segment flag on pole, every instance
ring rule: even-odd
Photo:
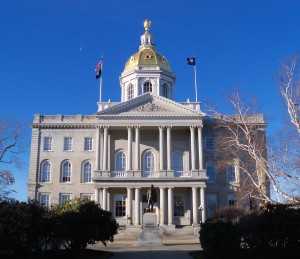
[[[188,65],[196,65],[195,57],[191,57],[193,58],[187,58],[187,61]]]
[[[103,59],[101,58],[98,64],[95,69],[96,75],[96,79],[100,78],[102,71],[102,69]]]

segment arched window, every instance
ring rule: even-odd
[[[61,181],[64,182],[70,182],[71,178],[71,163],[69,161],[65,161],[62,165],[62,176]]]
[[[134,98],[134,87],[131,83],[128,87],[128,100],[130,100]]]
[[[149,151],[144,154],[143,169],[146,172],[154,172],[155,170],[155,158],[153,153]]]
[[[92,182],[92,164],[88,161],[84,163],[83,166],[82,178],[82,182],[86,183],[91,182]]]
[[[214,162],[210,161],[208,163],[207,161],[206,167],[207,175],[209,179],[208,178],[208,183],[215,183],[216,181],[216,177],[215,166]]]
[[[41,178],[41,182],[48,182],[50,181],[51,167],[50,163],[49,161],[45,161],[42,163]]]
[[[174,171],[175,174],[179,172],[182,172],[183,170],[183,154],[180,152],[174,152],[172,158],[172,167]]]
[[[162,96],[167,98],[168,96],[168,87],[167,83],[165,83],[162,85],[161,94]]]
[[[148,81],[144,83],[144,93],[151,92],[152,92],[152,86],[151,82]]]
[[[118,171],[125,171],[126,169],[126,156],[124,152],[122,151],[118,151],[120,152],[116,153],[115,158],[115,170]]]

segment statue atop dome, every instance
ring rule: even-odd
[[[144,22],[145,33],[148,34],[149,34],[149,30],[151,25],[151,21],[150,21],[146,19]]]

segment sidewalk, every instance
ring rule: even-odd
[[[139,246],[138,241],[139,231],[126,233],[126,230],[122,233],[116,235],[113,243],[108,243],[105,248],[102,244],[98,244],[91,247],[93,249],[98,249],[104,251],[109,251],[115,254],[110,258],[114,259],[118,259],[124,258],[133,259],[137,258],[142,259],[162,258],[164,259],[168,258],[177,259],[188,259],[192,258],[188,253],[193,251],[197,251],[201,250],[199,241],[199,237],[191,234],[184,231],[178,230],[174,234],[170,235],[162,235],[162,246]]]

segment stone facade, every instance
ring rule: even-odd
[[[28,188],[29,198],[38,200],[43,207],[77,197],[88,198],[100,204],[103,209],[111,211],[120,225],[141,227],[142,217],[147,207],[146,194],[152,183],[156,189],[157,201],[154,205],[154,211],[157,216],[157,223],[161,226],[190,225],[198,228],[200,222],[211,216],[215,209],[235,203],[235,192],[239,186],[238,169],[234,163],[228,170],[218,171],[215,165],[214,151],[217,138],[208,118],[201,110],[200,103],[196,102],[179,103],[172,100],[175,77],[167,60],[155,50],[149,29],[143,34],[139,52],[130,57],[120,78],[122,101],[118,103],[114,102],[98,103],[98,112],[89,116],[78,115],[69,116],[59,115],[35,115],[32,125],[32,137]]]

